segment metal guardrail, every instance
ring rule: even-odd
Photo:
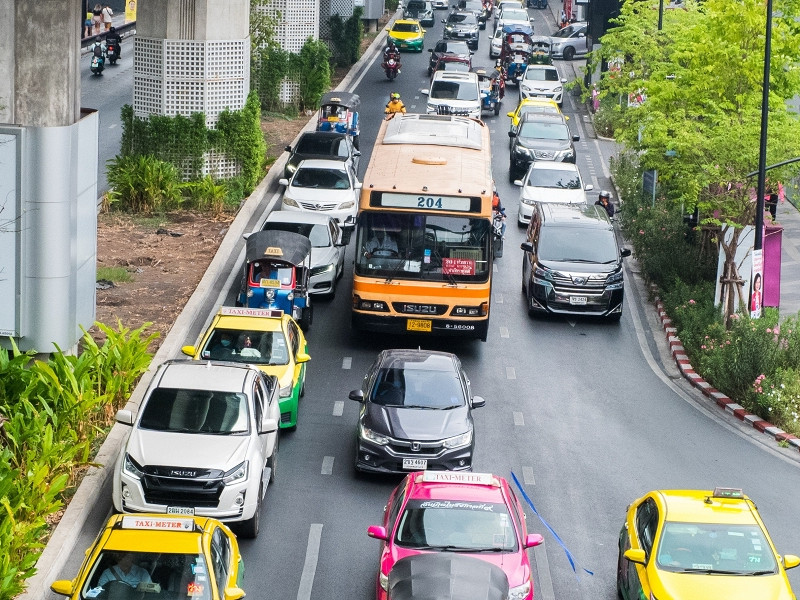
[[[135,33],[136,21],[134,21],[118,26],[115,25],[116,31],[119,34],[123,37],[127,37]],[[90,36],[81,39],[81,50],[86,49],[92,45],[96,36]],[[99,34],[102,38],[106,32],[104,31]]]

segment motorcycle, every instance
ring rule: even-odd
[[[107,43],[107,47],[106,51],[107,57],[110,63],[110,64],[114,65],[119,58],[119,48],[117,44],[112,42],[113,43]]]
[[[96,75],[102,75],[104,68],[104,64],[105,60],[103,56],[99,56],[93,55],[91,59],[90,68],[91,72]]]
[[[382,64],[382,66],[389,81],[393,81],[397,76],[400,72],[400,66],[401,66],[399,58],[393,55],[389,55]]]
[[[505,215],[498,211],[494,211],[493,214],[492,228],[493,242],[493,254],[495,258],[500,258],[503,254],[503,235]]]

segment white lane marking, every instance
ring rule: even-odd
[[[506,367],[506,375],[507,379],[512,380],[516,379],[515,369],[512,367]]]
[[[342,364],[342,369],[347,370],[351,369],[352,361],[352,357],[343,357]]]
[[[117,127],[117,123],[113,123],[108,126],[108,129],[112,129],[116,127]]]
[[[523,480],[526,485],[535,485],[534,473],[532,467],[523,467]]]
[[[503,295],[501,294],[495,294],[495,302],[502,304],[503,302]]]
[[[334,404],[332,416],[339,417],[343,415],[344,406],[344,402],[342,401],[335,401]]]
[[[500,327],[499,329],[501,338],[509,338],[509,331],[507,327]]]
[[[514,411],[513,414],[514,425],[517,426],[524,426],[524,418],[523,413],[518,411]]]
[[[310,600],[319,556],[323,524],[314,523],[310,525],[306,554],[299,587],[297,594],[297,600]]]
[[[410,110],[411,108],[412,110],[416,108],[416,106],[417,105],[413,104],[409,106]]]
[[[331,475],[333,467],[334,461],[334,456],[325,456],[323,459],[321,473],[323,475]]]
[[[546,552],[546,545],[542,544],[534,548],[534,555],[539,583],[539,585],[536,589],[536,594],[539,599],[544,600],[555,600],[553,585]]]

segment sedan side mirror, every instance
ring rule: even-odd
[[[292,151],[292,147],[290,145],[286,145],[284,149],[285,151],[291,153]]]
[[[363,185],[363,183],[359,181],[356,181],[354,185],[354,189],[357,190],[362,189]]]
[[[513,131],[509,131],[508,134],[509,138],[512,138],[516,137],[516,133]]]
[[[563,78],[559,81],[563,84],[567,83],[568,80],[565,78]]]
[[[388,536],[385,528],[381,526],[369,526],[367,531],[367,535],[375,539],[387,540]]]
[[[472,408],[477,408],[484,407],[486,402],[484,398],[479,396],[473,396],[472,401]]]
[[[514,116],[514,112],[508,112],[507,115],[508,117],[513,118]]]
[[[225,600],[238,600],[245,597],[245,591],[238,587],[226,587],[224,591],[224,596]]]
[[[192,357],[196,356],[197,352],[195,346],[187,345],[188,346],[183,346],[181,349],[182,353],[188,356]]]
[[[428,50],[429,53],[433,53],[434,51],[434,49],[430,48]]]
[[[627,248],[623,248],[620,253],[623,258],[627,257],[631,255],[631,250]]]
[[[646,555],[644,550],[640,549],[635,549],[631,548],[624,552],[624,558],[631,562],[638,564],[645,565],[646,563]]]
[[[70,596],[73,594],[73,588],[71,580],[59,580],[53,582],[50,587],[51,590],[59,595]]]
[[[265,434],[274,432],[278,430],[278,423],[277,419],[271,418],[264,418],[261,422],[259,430],[259,434]]]
[[[349,393],[349,399],[360,402],[364,402],[364,394],[362,390],[358,389],[359,390],[354,390]]]
[[[580,136],[576,134],[572,136],[572,141],[576,142],[579,141],[580,141]]]
[[[311,359],[310,355],[304,352],[301,351],[296,354],[295,358],[295,362],[299,364],[307,362]]]
[[[288,186],[289,184],[289,180],[286,178],[282,178],[278,180],[279,185]]]
[[[129,410],[123,409],[119,409],[116,414],[115,419],[118,423],[126,425],[133,425],[133,413]]]
[[[592,191],[594,188],[592,184],[586,184],[584,188],[585,191]]]
[[[782,558],[784,569],[790,569],[796,567],[800,564],[800,557],[795,555],[785,554]]]
[[[522,187],[523,185],[523,184],[522,180],[518,179],[516,181],[515,179],[513,183],[515,186]]]
[[[538,534],[528,534],[525,540],[524,547],[527,548],[535,547],[541,545],[544,541],[543,535]]]

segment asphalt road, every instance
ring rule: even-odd
[[[563,550],[530,510],[527,516],[530,531],[544,534],[546,544],[533,550],[536,598],[615,598],[616,542],[627,504],[653,488],[712,488],[719,485],[743,488],[757,503],[780,553],[800,553],[800,527],[794,498],[800,487],[800,464],[714,409],[708,411],[694,399],[699,395],[662,366],[650,326],[643,301],[629,278],[624,316],[618,325],[584,320],[529,320],[520,291],[522,233],[509,217],[504,256],[496,262],[490,330],[487,343],[353,335],[349,328],[349,314],[352,248],[347,259],[348,269],[333,300],[316,304],[314,324],[308,335],[310,354],[306,395],[301,403],[298,429],[282,436],[276,484],[268,490],[259,539],[240,542],[246,566],[244,587],[250,600],[349,598],[368,600],[373,597],[379,544],[366,536],[367,525],[380,523],[384,503],[398,478],[357,477],[352,470],[357,403],[347,400],[380,348],[419,345],[458,353],[471,380],[474,393],[487,399],[487,406],[475,412],[477,448],[474,469],[506,476],[516,473],[539,511],[578,561],[578,574],[573,573]],[[403,73],[391,84],[375,62],[365,72],[354,90],[361,95],[363,171],[390,91],[400,91],[409,111],[424,111],[428,53],[403,55]],[[101,112],[101,130],[111,143],[119,110],[129,100],[130,55],[102,81],[96,78],[84,84],[84,99],[91,88]],[[507,182],[509,120],[504,114],[514,108],[516,91],[511,87],[500,117],[485,117],[492,131],[495,180],[509,215],[516,215],[518,189]],[[573,130],[581,134],[578,164],[585,180],[597,188],[610,187],[600,142],[590,137],[573,99],[567,96],[564,107]],[[63,577],[74,577],[79,560],[96,531],[86,531],[85,545],[76,549]],[[473,63],[489,66],[488,37],[484,31]],[[537,33],[553,29],[549,11],[534,11]],[[110,494],[97,499],[95,523],[99,526],[110,508]],[[440,22],[425,35],[428,48],[439,38],[443,27]],[[794,589],[800,589],[800,569],[789,573]],[[204,324],[197,322],[186,343],[193,342]],[[233,299],[230,291],[219,282],[220,298]],[[565,76],[571,77],[571,64],[557,63]]]

